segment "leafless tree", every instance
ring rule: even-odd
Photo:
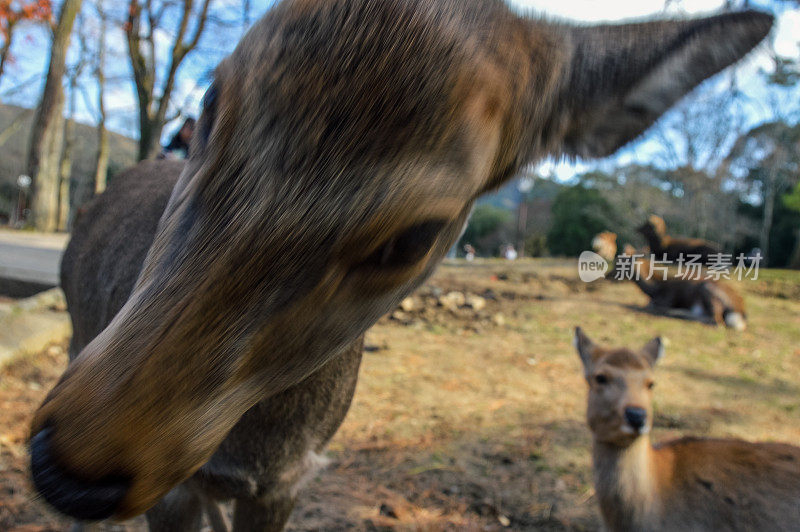
[[[153,157],[157,152],[162,131],[165,124],[175,118],[167,116],[179,68],[186,57],[197,46],[206,27],[211,0],[203,0],[199,10],[195,10],[195,0],[183,0],[177,3],[181,7],[176,31],[172,40],[168,56],[166,74],[159,82],[157,74],[158,54],[156,44],[156,32],[166,24],[172,3],[149,0],[130,0],[128,18],[125,28],[138,101],[140,138],[138,156],[140,160]],[[189,29],[193,24],[194,30],[190,33]]]
[[[106,40],[108,20],[103,0],[98,0],[96,4],[100,23],[97,54],[95,66],[95,78],[98,86],[97,103],[97,109],[98,119],[97,123],[98,145],[96,157],[94,184],[94,193],[98,194],[103,192],[106,187],[109,159],[109,134],[106,127],[107,111],[105,100],[106,80],[105,68],[106,54]]]
[[[45,231],[54,231],[57,226],[57,213],[59,166],[63,141],[63,122],[64,94],[62,83],[66,68],[66,57],[70,42],[73,25],[81,6],[82,0],[64,0],[53,35],[49,65],[44,89],[34,117],[29,146],[27,162],[28,172],[32,179],[32,208],[35,228]]]

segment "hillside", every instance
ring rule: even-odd
[[[7,212],[16,200],[17,187],[15,183],[18,176],[24,172],[25,162],[30,129],[34,110],[0,104],[0,137],[22,112],[26,117],[0,147],[0,213]],[[73,180],[89,179],[94,172],[94,159],[97,148],[97,135],[95,126],[78,123],[75,129],[75,148],[73,156]],[[111,157],[109,171],[113,173],[135,163],[137,141],[112,132],[110,136]]]

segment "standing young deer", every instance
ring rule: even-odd
[[[657,337],[638,351],[623,348],[609,349],[595,345],[578,327],[575,334],[575,344],[583,364],[589,389],[587,420],[594,437],[593,460],[595,489],[606,526],[613,531],[649,530],[656,531],[796,531],[800,522],[800,447],[776,443],[754,443],[738,440],[684,438],[652,446],[648,435],[652,427],[653,370],[663,351],[662,341]]]
[[[30,447],[33,481],[44,498],[60,511],[81,519],[128,518],[147,510],[152,528],[192,528],[200,521],[201,501],[235,499],[234,528],[280,530],[290,513],[300,480],[319,462],[319,454],[344,417],[355,385],[363,332],[425,280],[456,241],[478,196],[510,179],[520,168],[546,156],[603,157],[637,137],[688,90],[749,52],[771,30],[772,16],[750,11],[692,20],[577,27],[521,17],[497,0],[286,0],[273,7],[216,70],[186,164],[146,162],[120,177],[79,222],[63,261],[62,280],[74,326],[70,365],[34,417]]]

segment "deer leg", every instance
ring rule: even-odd
[[[235,507],[232,532],[278,532],[282,531],[293,509],[296,498],[288,493],[279,493],[260,499],[236,499]]]
[[[705,291],[702,301],[702,305],[704,312],[712,322],[718,325],[724,325],[724,306],[719,299],[713,296],[709,291]]]
[[[203,508],[207,517],[212,532],[228,532],[229,529],[219,503],[206,496],[202,496],[201,499]]]
[[[202,500],[196,492],[185,485],[181,484],[172,490],[150,510],[146,514],[148,525],[151,532],[158,532],[199,531],[202,524]]]

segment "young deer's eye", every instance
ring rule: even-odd
[[[595,382],[598,384],[602,385],[606,384],[610,381],[609,380],[607,376],[603,374],[599,374],[595,376]]]
[[[655,382],[653,381],[649,381],[647,384],[647,388],[651,390],[654,388],[655,384]]]
[[[426,256],[441,231],[446,225],[446,221],[436,220],[431,220],[413,226],[394,236],[389,239],[359,265],[378,268],[387,268],[409,266],[414,264]]]

